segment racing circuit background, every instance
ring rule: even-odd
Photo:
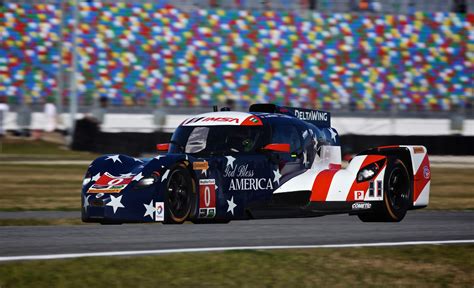
[[[124,251],[162,251],[168,249],[223,247],[306,246],[404,242],[473,241],[473,198],[474,146],[474,0],[264,0],[198,0],[56,1],[0,0],[0,182],[0,258],[61,254],[100,253]],[[266,103],[326,110],[332,113],[332,125],[340,134],[345,159],[368,147],[395,144],[421,144],[428,148],[433,168],[433,195],[427,212],[415,212],[397,226],[366,226],[348,217],[328,216],[323,218],[270,220],[212,226],[184,225],[180,228],[146,225],[107,227],[81,224],[79,193],[83,172],[91,160],[101,153],[123,153],[139,156],[154,155],[155,144],[166,142],[176,127],[188,116],[212,110],[213,104],[245,112],[251,103]],[[3,261],[0,265],[0,288],[38,283],[64,286],[41,278],[14,277],[11,269],[20,269]],[[460,272],[461,278],[442,278],[452,285],[473,285],[472,260],[444,270]],[[401,282],[412,285],[441,285],[446,282],[429,282],[433,273],[426,269],[427,279]],[[472,256],[472,242],[461,254]],[[320,282],[310,278],[308,287]],[[260,286],[249,277],[250,286]],[[364,277],[359,284],[372,283]],[[434,258],[446,259],[435,251]],[[196,241],[189,241],[189,235],[196,235]],[[397,277],[382,273],[388,280]],[[115,243],[114,247],[105,244],[104,240]],[[350,282],[335,283],[346,287]],[[277,286],[269,279],[266,285]]]

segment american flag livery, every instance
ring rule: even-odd
[[[258,218],[304,217],[340,213],[356,214],[363,222],[398,222],[404,218],[408,210],[426,207],[429,202],[431,175],[430,165],[426,148],[422,146],[391,145],[373,148],[359,153],[348,163],[341,162],[341,148],[337,131],[331,125],[330,112],[302,108],[282,107],[271,104],[251,105],[249,112],[224,111],[200,114],[186,119],[176,130],[169,143],[157,145],[159,151],[164,152],[152,158],[139,159],[125,155],[104,155],[93,161],[86,172],[82,188],[82,218],[84,222],[113,223],[162,222],[169,224],[191,221],[195,223],[217,223]]]

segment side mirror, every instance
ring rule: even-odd
[[[262,150],[267,151],[277,152],[290,153],[290,144],[278,143],[271,143],[273,144],[269,144],[262,148]]]
[[[157,144],[156,147],[157,151],[162,152],[166,152],[168,151],[170,147],[170,143],[164,143],[162,144]]]

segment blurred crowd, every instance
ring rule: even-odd
[[[78,44],[78,84],[80,105],[89,105],[105,97],[113,106],[154,105],[181,107],[208,106],[231,99],[243,107],[256,102],[273,102],[287,105],[321,107],[325,109],[384,110],[455,111],[460,108],[471,110],[474,92],[474,13],[450,13],[454,6],[447,5],[448,12],[433,12],[413,11],[408,14],[322,13],[327,1],[289,1],[316,9],[307,13],[285,10],[255,10],[221,9],[233,5],[249,6],[256,1],[209,1],[206,9],[187,9],[170,5],[173,1],[133,2],[112,2],[80,2],[77,40]],[[12,105],[23,105],[19,111],[30,104],[52,102],[46,100],[58,97],[58,86],[63,86],[60,103],[67,104],[71,71],[72,24],[71,7],[65,8],[58,3],[19,3],[7,2],[0,11],[0,96]],[[334,1],[355,10],[382,10],[394,1]],[[262,1],[276,6],[279,1]],[[414,1],[397,1],[405,5]],[[461,12],[469,10],[461,7]]]

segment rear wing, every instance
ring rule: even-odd
[[[325,111],[311,109],[299,108],[280,106],[273,104],[254,104],[249,107],[249,112],[257,112],[274,113],[278,113],[287,115],[292,116],[312,124],[318,127],[325,128],[331,128],[330,113]]]

